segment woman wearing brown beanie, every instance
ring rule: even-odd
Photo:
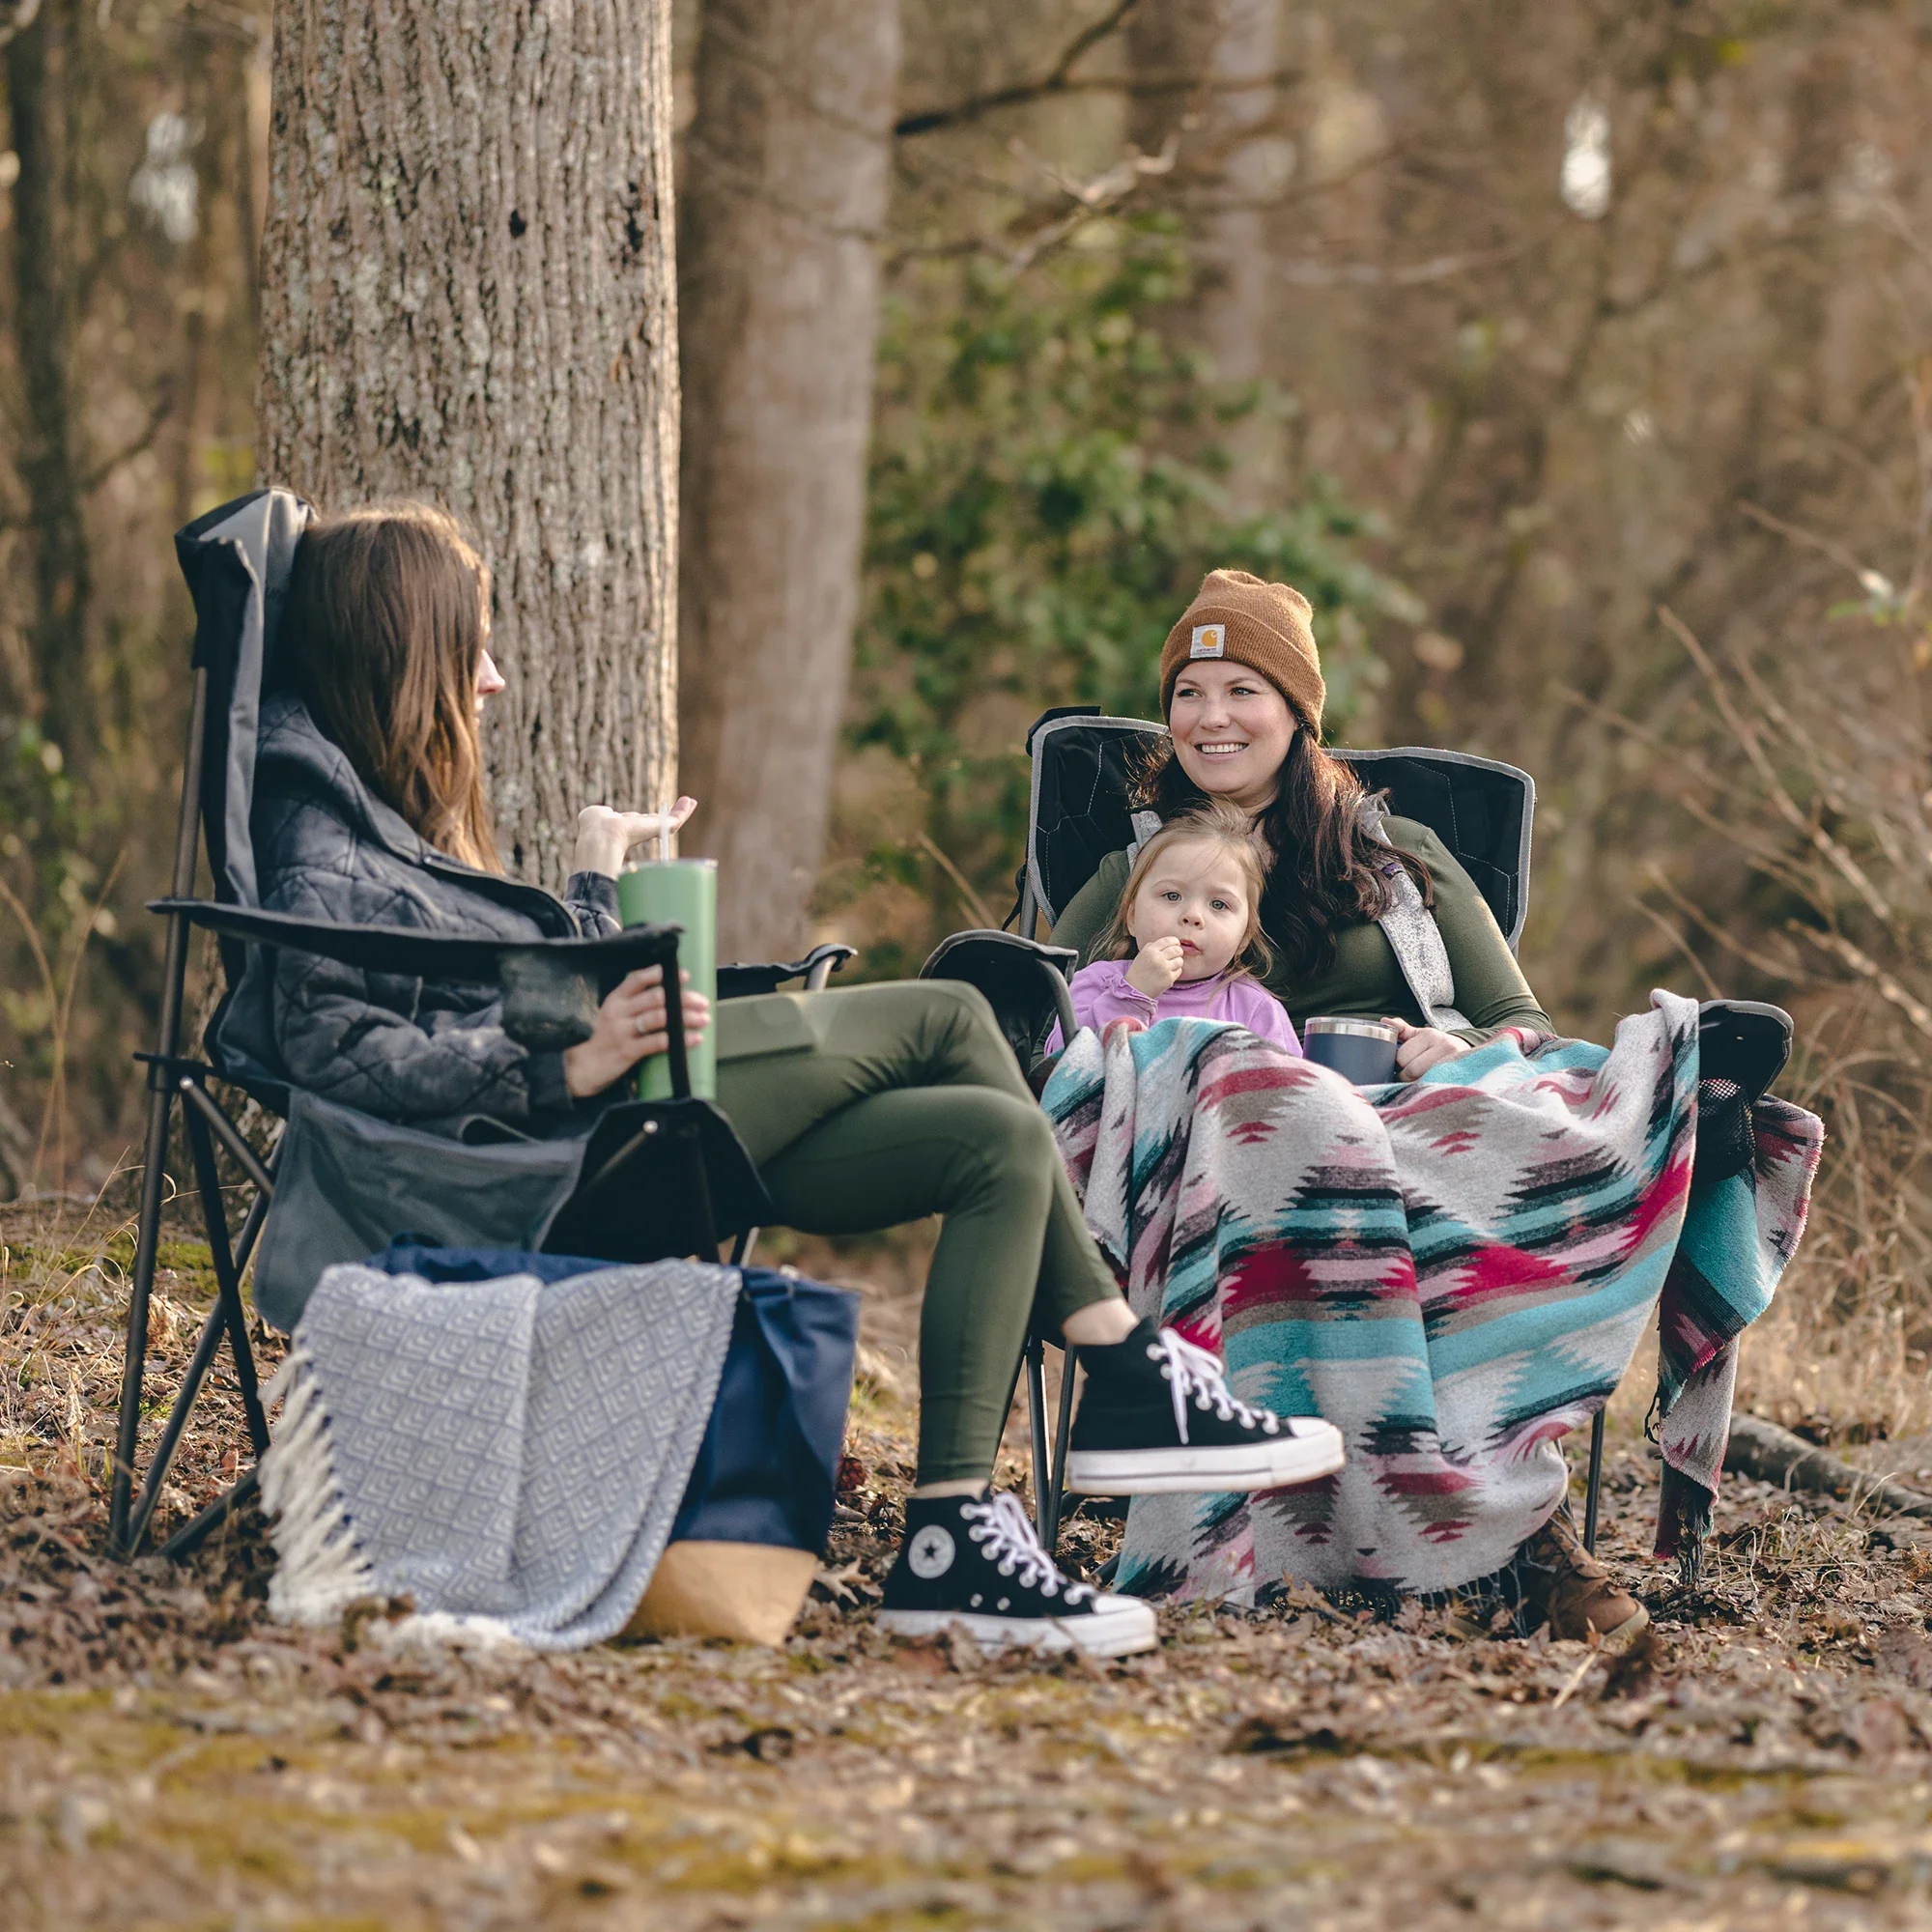
[[[1171,736],[1142,786],[1141,805],[1161,820],[1213,797],[1247,809],[1273,856],[1261,920],[1275,961],[1264,982],[1298,1026],[1313,1014],[1388,1018],[1399,1023],[1399,1067],[1406,1080],[1514,1025],[1553,1033],[1478,888],[1435,834],[1419,822],[1385,813],[1350,767],[1319,745],[1325,692],[1308,601],[1292,587],[1233,570],[1216,570],[1170,633],[1161,659],[1161,694]],[[1131,858],[1125,851],[1109,856],[1063,912],[1052,940],[1078,949],[1087,964],[1119,903]]]
[[[1298,1027],[1313,1014],[1390,1018],[1400,1027],[1399,1071],[1407,1080],[1514,1026],[1554,1035],[1476,884],[1429,827],[1386,812],[1350,767],[1319,745],[1325,692],[1308,600],[1292,587],[1230,569],[1211,572],[1165,642],[1160,690],[1171,737],[1143,781],[1136,830],[1144,838],[1155,823],[1213,797],[1247,810],[1272,856],[1261,919],[1275,963],[1264,980]],[[1519,1577],[1560,1638],[1629,1634],[1647,1615],[1582,1548],[1564,1509],[1520,1548]],[[1110,855],[1064,911],[1051,938],[1079,952],[1083,966],[1095,956],[1126,881],[1132,850]]]

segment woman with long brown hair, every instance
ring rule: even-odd
[[[1397,1027],[1400,1076],[1409,1082],[1511,1027],[1554,1035],[1473,879],[1427,826],[1388,813],[1347,764],[1321,748],[1324,689],[1309,602],[1294,588],[1233,570],[1214,570],[1169,635],[1161,659],[1161,695],[1170,736],[1142,781],[1148,827],[1213,800],[1244,810],[1271,860],[1262,900],[1262,928],[1274,958],[1263,983],[1283,1003],[1298,1030],[1315,1014],[1385,1018]],[[1521,1584],[1562,1636],[1629,1634],[1647,1615],[1585,1550],[1563,1509],[1520,1549]],[[1065,910],[1051,937],[1090,961],[1100,954],[1133,853],[1111,854]]]
[[[717,1025],[720,1097],[787,1225],[826,1235],[868,1232],[936,1213],[944,1218],[922,1312],[920,1463],[899,1561],[886,1583],[882,1622],[910,1633],[963,1623],[979,1640],[1115,1655],[1152,1647],[1155,1621],[1143,1604],[1092,1591],[1061,1575],[1012,1500],[987,1484],[1030,1322],[1078,1345],[1089,1381],[1071,1441],[1070,1474],[1104,1473],[1114,1490],[1243,1491],[1315,1479],[1340,1465],[1339,1435],[1324,1423],[1288,1420],[1236,1401],[1211,1357],[1132,1315],[1085,1227],[1049,1130],[982,996],[956,983],[914,982],[730,1001],[715,1016],[693,995],[683,1009],[694,1037]],[[475,548],[440,511],[404,504],[318,520],[298,543],[274,654],[281,680],[262,706],[251,830],[261,904],[340,923],[388,923],[515,940],[616,929],[615,873],[653,820],[593,805],[581,814],[575,869],[561,898],[502,874],[489,824],[476,714],[502,683],[488,653],[489,576]],[[666,1007],[659,968],[634,973],[602,1003],[590,1037],[561,1053],[531,1051],[508,1036],[496,988],[392,980],[288,951],[258,953],[216,1024],[222,1065],[377,1119],[456,1136],[478,1116],[528,1142],[582,1137],[640,1061],[667,1048]],[[481,1245],[532,1245],[478,1238],[466,1225],[442,1235]]]

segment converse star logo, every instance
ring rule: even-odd
[[[1225,654],[1225,625],[1221,623],[1207,623],[1192,628],[1189,655],[1191,659],[1220,659]]]
[[[916,1532],[907,1549],[908,1568],[922,1580],[931,1580],[943,1575],[952,1567],[955,1552],[954,1539],[947,1529],[937,1524],[929,1524]]]

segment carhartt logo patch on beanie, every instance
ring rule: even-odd
[[[1326,694],[1307,598],[1288,584],[1270,582],[1243,571],[1214,570],[1208,575],[1194,600],[1168,636],[1160,660],[1162,716],[1170,711],[1175,684],[1188,662],[1208,658],[1246,665],[1272,681],[1319,735]]]

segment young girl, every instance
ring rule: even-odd
[[[1122,900],[1100,949],[1106,955],[1075,973],[1069,986],[1078,1024],[1102,1031],[1122,1018],[1147,1027],[1161,1019],[1188,1016],[1232,1021],[1299,1056],[1301,1047],[1284,1007],[1252,977],[1269,968],[1269,952],[1259,923],[1265,866],[1244,812],[1214,801],[1167,822],[1143,845],[1133,860]]]

